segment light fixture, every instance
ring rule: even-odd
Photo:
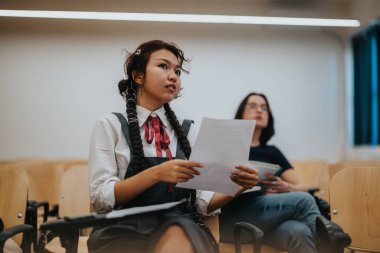
[[[26,10],[0,10],[0,17],[13,17],[36,18],[67,19],[103,20],[139,21],[164,22],[177,22],[200,23],[211,23],[234,24],[250,24],[273,25],[306,26],[340,27],[356,27],[360,26],[360,22],[358,20],[348,19],[329,19],[307,18],[274,17],[250,16],[215,15],[185,14],[174,14],[152,13],[136,13],[114,12],[92,12],[70,11],[48,11]]]

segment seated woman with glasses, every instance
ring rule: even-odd
[[[268,100],[264,94],[254,93],[249,93],[244,99],[239,106],[234,119],[252,119],[256,121],[256,125],[251,145],[249,160],[264,162],[279,165],[283,171],[279,177],[274,177],[269,180],[261,181],[261,184],[267,193],[278,193],[298,191],[307,191],[308,189],[302,182],[299,174],[294,169],[287,159],[277,147],[273,145],[267,145],[267,143],[274,134],[275,133],[274,126],[274,118],[270,108]]]
[[[312,195],[306,192],[307,188],[303,185],[300,177],[279,149],[272,145],[267,145],[267,143],[274,134],[274,121],[268,100],[265,95],[258,93],[250,93],[243,99],[235,115],[235,119],[239,119],[256,120],[256,125],[252,139],[249,159],[279,165],[284,171],[278,176],[273,176],[268,180],[258,181],[262,186],[262,190],[244,193],[237,197],[222,208],[220,219],[220,231],[221,241],[229,242],[233,241],[233,227],[236,222],[248,222],[260,228],[264,233],[263,242],[272,246],[286,250],[290,253],[312,253],[317,252],[316,218],[321,216],[320,212]]]

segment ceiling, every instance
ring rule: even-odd
[[[361,27],[367,26],[368,22],[373,19],[380,16],[380,0],[193,0],[189,1],[181,0],[145,0],[139,1],[133,0],[67,0],[63,1],[41,0],[2,0],[0,3],[0,9],[39,10],[59,10],[82,11],[101,11],[124,12],[142,12],[165,13],[210,14],[239,15],[272,16],[299,17],[326,18],[357,19],[361,22]]]

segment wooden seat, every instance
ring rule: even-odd
[[[0,238],[4,239],[8,239],[7,233],[16,236],[12,236],[12,241],[8,241],[5,245],[5,252],[9,246],[13,248],[8,250],[16,252],[22,249],[19,246],[23,243],[22,248],[23,246],[25,252],[30,252],[31,239],[33,227],[25,224],[27,202],[28,184],[28,178],[26,174],[22,169],[6,165],[0,165],[0,197],[1,201],[0,208],[0,216],[4,224],[4,230],[0,234]],[[3,241],[0,244],[0,252],[3,252]],[[24,233],[24,239],[21,233]],[[15,233],[17,229],[19,232]]]
[[[330,184],[330,202],[332,213],[332,220],[341,226],[352,238],[352,242],[349,248],[353,250],[373,252],[380,252],[380,167],[352,167],[339,170],[333,177]]]
[[[88,165],[77,165],[75,166],[70,166],[64,173],[61,180],[60,187],[59,213],[59,217],[72,216],[77,215],[90,214],[90,203],[88,181]],[[45,247],[46,252],[58,253],[59,252],[65,252],[65,249],[62,247],[58,237],[55,237],[52,241],[48,243]],[[86,232],[82,233],[87,234],[79,237],[78,252],[83,253],[88,252],[87,246],[87,242],[89,231],[87,228]]]

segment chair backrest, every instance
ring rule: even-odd
[[[329,164],[329,173],[330,181],[336,173],[341,170],[345,168],[358,167],[380,167],[380,161],[374,160],[346,160],[335,163],[333,163]]]
[[[61,180],[60,187],[59,213],[60,217],[76,215],[81,214],[90,213],[90,203],[88,181],[88,165],[76,165],[68,168],[64,173]]]
[[[1,165],[0,168],[0,216],[4,224],[4,228],[8,228],[25,223],[25,219],[27,203],[28,185],[28,178],[26,173],[22,169],[10,166],[5,165]],[[13,240],[19,245],[21,244],[22,238],[21,234],[14,237]]]
[[[21,167],[23,167],[27,174],[29,178],[29,199],[40,202],[43,201],[47,201],[51,207],[58,204],[58,199],[59,181],[63,173],[63,169],[57,169],[55,163],[49,160],[31,160],[29,161],[18,161],[14,162]]]
[[[345,160],[336,163],[332,163],[328,164],[328,171],[329,181],[331,182],[332,179],[336,173],[345,168],[362,167],[380,167],[380,161],[372,160]]]
[[[30,160],[15,161],[14,163],[21,167],[23,167],[28,175],[29,179],[29,199],[37,201],[47,201],[50,206],[50,210],[54,205],[58,205],[60,197],[59,196],[61,178],[68,167],[77,164],[84,164],[87,162],[83,160],[34,160],[32,159]]]
[[[321,160],[311,160],[309,161],[292,161],[291,163],[294,167],[294,168],[300,175],[305,185],[309,187],[319,187],[319,191],[315,194],[327,201],[329,201],[329,193],[328,189],[330,180],[328,174],[328,162]]]
[[[55,164],[56,162],[56,167],[61,167],[65,171],[71,167],[73,166],[80,165],[88,165],[88,161],[87,160],[79,159],[61,159],[57,160],[54,160]]]
[[[332,212],[332,220],[341,226],[345,232],[349,233],[352,239],[351,247],[354,249],[380,250],[380,167],[352,167],[339,170],[333,177],[330,184],[330,204]]]

